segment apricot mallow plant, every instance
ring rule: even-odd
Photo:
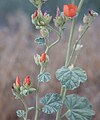
[[[83,16],[83,21],[81,25],[79,26],[77,38],[73,38],[74,32],[76,30],[75,26],[77,22],[77,19],[79,15],[84,2],[84,0],[79,0],[79,2],[74,0],[69,3],[62,6],[64,8],[63,9],[62,13],[60,9],[57,5],[57,10],[55,18],[52,17],[47,11],[43,12],[42,9],[42,5],[48,0],[30,0],[30,1],[36,8],[36,10],[31,16],[32,23],[40,33],[39,37],[34,40],[36,44],[37,44],[44,47],[45,51],[40,55],[38,53],[34,55],[34,60],[36,64],[40,69],[40,71],[37,77],[37,81],[35,89],[32,84],[32,82],[30,76],[26,76],[25,81],[24,79],[23,84],[18,75],[16,78],[16,80],[12,88],[12,92],[15,97],[15,99],[17,99],[21,101],[24,107],[24,109],[16,111],[17,115],[19,118],[23,118],[25,120],[29,120],[29,116],[28,113],[32,110],[34,109],[33,118],[34,116],[33,120],[40,120],[39,116],[42,111],[45,114],[51,114],[55,115],[53,120],[61,120],[65,119],[72,120],[91,120],[93,115],[95,115],[95,113],[92,108],[91,104],[87,98],[86,97],[82,97],[76,94],[68,94],[68,91],[77,89],[79,86],[87,80],[87,75],[85,71],[81,68],[77,66],[76,65],[77,59],[81,49],[83,48],[82,39],[83,37],[91,25],[98,14],[98,13],[92,10],[88,11],[88,13],[84,15]],[[41,98],[40,99],[39,92],[41,91],[40,86],[42,84],[46,82],[48,82],[52,79],[51,75],[47,70],[46,72],[46,68],[51,58],[49,58],[49,51],[57,44],[61,44],[59,43],[62,39],[63,33],[66,28],[67,24],[68,24],[71,23],[71,25],[69,37],[69,41],[67,42],[66,51],[66,55],[65,64],[60,68],[56,70],[55,74],[56,78],[59,82],[60,86],[60,93],[47,93]],[[24,99],[31,94],[33,93],[36,96],[34,101],[36,101],[36,102],[35,106],[29,107]],[[50,35],[51,33],[55,33],[57,35],[57,39],[54,42],[50,41]],[[50,24],[51,22],[52,20],[54,24],[54,26]],[[60,60],[60,56],[59,54],[59,58]]]

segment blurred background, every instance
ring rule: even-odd
[[[12,85],[14,82],[17,75],[19,75],[23,81],[27,75],[30,75],[33,82],[33,86],[35,87],[36,83],[36,76],[38,75],[39,71],[39,67],[35,66],[33,58],[35,52],[41,54],[44,49],[43,48],[38,46],[34,43],[34,39],[38,36],[39,36],[39,32],[37,32],[31,22],[30,16],[34,12],[35,8],[32,5],[28,0],[0,0],[0,120],[18,120],[17,116],[15,111],[18,109],[22,109],[23,107],[18,100],[14,100],[11,90]],[[99,115],[100,107],[100,17],[98,17],[92,25],[88,31],[83,39],[84,39],[84,47],[80,53],[77,65],[83,68],[87,71],[88,75],[88,81],[80,86],[81,87],[74,91],[74,93],[77,93],[82,96],[87,96],[88,98],[91,102],[95,111],[96,111],[96,115],[93,118],[93,120],[100,120],[100,113]],[[41,84],[41,90],[40,94],[42,97],[45,93],[52,92],[59,92],[59,84],[57,80],[55,78],[55,71],[64,64],[65,60],[66,48],[68,35],[69,33],[69,26],[66,27],[68,27],[66,31],[64,32],[64,36],[61,42],[55,47],[51,50],[50,51],[50,61],[47,70],[51,72],[52,74],[52,80],[47,84]],[[85,0],[85,1],[81,14],[79,18],[80,18],[76,26],[76,30],[74,38],[76,37],[78,33],[77,31],[83,16],[88,10],[93,9],[99,13],[100,13],[100,0]],[[54,18],[56,11],[56,6],[58,5],[61,9],[63,8],[63,4],[65,4],[69,2],[69,0],[48,0],[48,2],[44,5],[43,6],[43,11],[47,10]],[[55,120],[54,115],[49,116],[45,114],[42,113],[40,116],[40,120]],[[35,103],[34,95],[26,99],[27,103],[29,106],[33,106]],[[34,113],[34,110],[28,115],[31,120]],[[53,41],[56,37],[55,35],[51,35]],[[73,93],[72,91],[69,92]]]

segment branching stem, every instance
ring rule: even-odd
[[[72,26],[71,27],[69,39],[67,51],[66,59],[65,63],[65,67],[68,67],[68,63],[70,55],[71,47],[73,37],[75,25],[77,18],[74,18],[72,22]],[[64,102],[66,95],[66,90],[67,92],[66,87],[62,93],[61,92],[62,100],[62,104]],[[62,106],[61,109],[57,112],[56,116],[56,120],[61,120],[61,116]],[[78,13],[79,13],[83,4],[84,0],[81,0],[78,7]],[[61,89],[62,89],[62,88],[61,87]]]

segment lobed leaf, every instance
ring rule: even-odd
[[[85,71],[78,67],[72,68],[71,69],[69,68],[63,67],[61,68],[56,71],[56,78],[60,81],[62,85],[66,87],[66,89],[73,90],[77,88],[78,86],[79,88],[80,83],[84,83],[87,79],[87,76]]]
[[[35,39],[35,43],[37,43],[39,45],[46,45],[46,42],[44,38],[42,37],[37,38]]]
[[[41,98],[40,102],[45,106],[42,108],[42,112],[49,114],[50,114],[54,113],[58,111],[62,105],[62,101],[60,95],[56,93],[49,93],[44,96],[46,97]]]
[[[70,96],[69,94],[66,98],[64,103],[68,109],[68,110],[65,114],[66,118],[69,120],[90,120],[95,113],[92,109],[92,106],[91,105],[87,99],[88,98],[77,96],[79,95],[72,94]]]
[[[48,82],[51,78],[51,76],[49,72],[43,72],[45,73],[40,73],[38,76],[38,81],[41,82]]]
[[[21,118],[21,117],[24,118],[26,113],[25,112],[24,110],[17,110],[16,112],[18,117]]]

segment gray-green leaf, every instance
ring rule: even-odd
[[[77,88],[78,86],[79,88],[80,83],[84,83],[87,79],[87,76],[85,71],[78,67],[72,68],[71,69],[69,68],[63,67],[61,68],[56,71],[56,78],[60,81],[62,85],[66,87],[66,89],[73,90]]]
[[[21,117],[24,118],[26,113],[25,112],[24,110],[17,110],[16,112],[18,117],[21,118]]]
[[[38,81],[41,82],[48,82],[51,78],[51,76],[49,72],[43,72],[45,73],[40,73],[38,76]]]
[[[88,100],[86,99],[88,98],[77,96],[79,95],[72,94],[70,95],[68,95],[65,100],[65,104],[68,110],[65,114],[66,118],[69,120],[90,120],[95,113],[92,109],[92,107]]]
[[[35,39],[35,43],[39,44],[40,45],[46,45],[46,42],[44,38],[42,37],[37,38]]]
[[[62,101],[60,95],[55,93],[48,93],[50,94],[46,94],[45,97],[41,98],[40,102],[45,106],[42,108],[42,112],[49,114],[50,114],[54,113],[58,111],[62,105]]]

